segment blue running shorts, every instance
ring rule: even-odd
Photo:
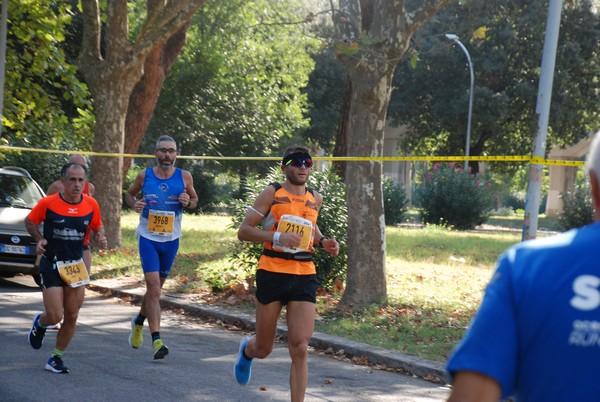
[[[167,278],[169,274],[179,248],[179,238],[171,241],[163,242],[159,242],[153,241],[142,236],[139,237],[138,245],[141,262],[144,273],[151,272],[159,272],[159,276],[162,278]]]

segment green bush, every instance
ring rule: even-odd
[[[585,185],[577,185],[574,189],[560,194],[563,201],[563,211],[559,218],[559,226],[560,230],[565,231],[574,228],[583,226],[593,222],[593,207],[591,193],[589,186]]]
[[[317,248],[314,257],[319,287],[327,289],[331,288],[335,279],[338,278],[345,282],[347,265],[347,210],[345,198],[345,186],[333,172],[329,170],[324,172],[312,171],[308,186],[314,189],[323,196],[323,203],[320,210],[317,223],[321,231],[325,236],[334,238],[340,243],[340,254],[334,258],[319,248]],[[245,199],[235,200],[232,206],[232,226],[237,229],[241,224],[246,214],[248,207],[252,205],[258,194],[272,182],[284,183],[285,178],[280,169],[274,167],[264,178],[258,179],[249,177],[247,181]],[[238,242],[231,257],[233,263],[244,268],[248,275],[254,275],[263,247],[262,243]]]
[[[526,192],[514,192],[512,193],[506,194],[502,201],[502,205],[505,207],[512,208],[512,210],[525,209],[526,197]]]
[[[393,225],[398,224],[404,221],[404,216],[408,209],[408,201],[406,198],[406,193],[403,186],[394,182],[393,180],[387,177],[383,177],[382,185],[383,189],[385,224],[388,225]]]
[[[198,161],[193,161],[195,162],[186,164],[185,169],[189,171],[193,178],[194,183],[194,187],[198,195],[198,203],[195,209],[190,211],[198,213],[203,212],[213,212],[217,201],[218,187],[215,182],[215,175],[204,167],[202,163]]]
[[[46,191],[51,184],[56,180],[60,179],[60,172],[63,165],[68,161],[69,155],[61,154],[41,153],[25,152],[21,153],[5,152],[1,157],[0,166],[14,166],[26,169],[37,183]]]
[[[415,191],[420,207],[420,216],[424,223],[449,226],[461,230],[470,229],[485,222],[488,218],[492,199],[489,187],[482,179],[457,167],[452,163],[435,163],[429,171],[423,174],[420,182],[416,187]]]
[[[516,214],[514,210],[510,207],[500,207],[502,208],[495,209],[491,211],[490,210],[491,215],[498,216],[515,216]]]

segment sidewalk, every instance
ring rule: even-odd
[[[342,354],[349,358],[367,359],[370,364],[396,369],[415,375],[430,381],[449,383],[449,378],[442,363],[423,359],[411,355],[400,353],[335,336],[315,332],[311,339],[310,346],[321,351],[332,351],[335,355]],[[247,330],[253,330],[255,323],[254,316],[221,308],[208,306],[203,303],[199,303],[177,294],[162,293],[161,306],[174,309],[183,309],[205,318],[215,320]],[[91,290],[121,298],[125,298],[139,304],[146,289],[137,283],[128,284],[114,279],[98,279],[88,285]],[[287,336],[287,326],[280,325],[277,331],[279,336]]]

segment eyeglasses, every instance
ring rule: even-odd
[[[177,151],[176,149],[170,148],[159,148],[155,150],[164,154],[168,154],[167,153],[171,154],[175,154]]]
[[[294,167],[300,168],[303,166],[307,168],[311,168],[313,164],[312,159],[308,158],[296,158],[289,160],[286,164],[286,165],[290,165]]]

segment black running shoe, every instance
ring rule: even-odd
[[[55,373],[69,373],[69,369],[65,366],[60,356],[52,356],[48,361],[48,362],[45,367],[46,370],[51,371]]]
[[[35,349],[40,349],[42,345],[44,336],[47,328],[42,328],[39,324],[39,320],[42,313],[38,313],[34,319],[33,324],[28,336],[31,346]]]

